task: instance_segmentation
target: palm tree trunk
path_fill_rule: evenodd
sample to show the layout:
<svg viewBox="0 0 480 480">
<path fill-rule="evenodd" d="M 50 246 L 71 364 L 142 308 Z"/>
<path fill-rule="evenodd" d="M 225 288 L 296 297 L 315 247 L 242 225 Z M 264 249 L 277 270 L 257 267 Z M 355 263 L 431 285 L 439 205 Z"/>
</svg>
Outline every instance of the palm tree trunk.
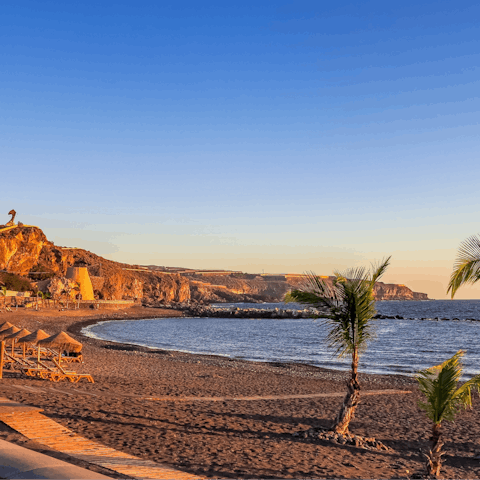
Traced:
<svg viewBox="0 0 480 480">
<path fill-rule="evenodd" d="M 427 457 L 427 476 L 432 477 L 438 477 L 440 471 L 442 459 L 441 458 L 443 454 L 442 449 L 444 443 L 441 437 L 441 424 L 434 423 L 432 431 L 432 447 Z"/>
<path fill-rule="evenodd" d="M 358 364 L 359 358 L 357 349 L 356 347 L 352 355 L 351 374 L 351 378 L 347 384 L 348 391 L 345 397 L 341 408 L 331 429 L 337 433 L 344 434 L 348 432 L 349 425 L 354 416 L 355 410 L 360 400 L 360 386 L 358 382 Z"/>
</svg>

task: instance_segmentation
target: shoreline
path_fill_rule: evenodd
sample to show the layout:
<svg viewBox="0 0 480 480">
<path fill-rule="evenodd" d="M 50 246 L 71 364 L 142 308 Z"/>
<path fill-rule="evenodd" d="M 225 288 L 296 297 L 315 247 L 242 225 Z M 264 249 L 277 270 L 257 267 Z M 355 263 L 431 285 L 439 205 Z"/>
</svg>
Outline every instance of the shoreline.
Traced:
<svg viewBox="0 0 480 480">
<path fill-rule="evenodd" d="M 80 334 L 82 328 L 100 321 L 184 316 L 178 311 L 137 307 L 124 311 L 28 311 L 3 314 L 0 318 L 30 330 L 41 328 L 52 334 L 64 330 L 83 343 L 84 364 L 70 364 L 72 369 L 94 375 L 95 383 L 54 383 L 5 370 L 4 379 L 0 383 L 0 394 L 12 400 L 43 409 L 44 414 L 78 434 L 107 446 L 193 474 L 210 478 L 408 478 L 423 471 L 424 453 L 429 448 L 430 422 L 417 405 L 420 395 L 412 378 L 398 375 L 360 374 L 363 396 L 351 425 L 351 433 L 375 438 L 389 447 L 389 452 L 380 452 L 299 437 L 298 433 L 313 428 L 328 427 L 337 413 L 346 389 L 347 372 L 300 364 L 268 363 L 147 348 L 94 339 Z M 443 474 L 449 478 L 480 478 L 478 459 L 473 458 L 479 451 L 480 421 L 475 410 L 461 411 L 454 424 L 445 423 L 446 453 Z M 0 438 L 62 459 L 85 468 L 95 469 L 91 466 L 27 439 L 0 423 Z M 412 391 L 409 395 L 389 393 L 394 389 Z M 474 407 L 480 406 L 475 396 Z M 97 473 L 111 474 L 103 470 Z"/>
<path fill-rule="evenodd" d="M 68 327 L 67 332 L 82 338 L 84 342 L 93 341 L 100 343 L 102 348 L 123 351 L 137 352 L 154 355 L 173 355 L 176 357 L 185 356 L 187 362 L 189 356 L 191 361 L 200 362 L 202 358 L 210 363 L 215 360 L 221 363 L 225 363 L 225 361 L 248 365 L 252 364 L 265 365 L 279 368 L 283 371 L 287 369 L 296 371 L 298 375 L 303 368 L 310 376 L 314 376 L 315 372 L 322 373 L 327 373 L 347 378 L 349 374 L 349 369 L 341 369 L 329 368 L 302 362 L 287 362 L 271 360 L 262 361 L 231 357 L 232 356 L 218 354 L 198 353 L 172 349 L 164 349 L 157 347 L 151 347 L 135 344 L 102 339 L 91 337 L 83 333 L 84 328 L 106 321 L 121 321 L 126 320 L 130 321 L 154 319 L 171 318 L 167 316 L 160 317 L 156 316 L 141 318 L 136 317 L 132 318 L 91 319 L 77 322 Z M 413 376 L 406 375 L 398 373 L 375 373 L 359 372 L 359 376 L 360 380 L 368 378 L 373 382 L 379 382 L 379 377 L 387 380 L 394 379 L 400 383 L 416 385 L 417 383 Z M 183 315 L 179 318 L 196 318 Z"/>
</svg>

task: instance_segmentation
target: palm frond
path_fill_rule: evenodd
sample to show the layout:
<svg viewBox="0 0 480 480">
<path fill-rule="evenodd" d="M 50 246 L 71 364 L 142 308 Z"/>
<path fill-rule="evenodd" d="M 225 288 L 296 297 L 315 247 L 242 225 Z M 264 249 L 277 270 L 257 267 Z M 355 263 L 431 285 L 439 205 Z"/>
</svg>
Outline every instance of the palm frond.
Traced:
<svg viewBox="0 0 480 480">
<path fill-rule="evenodd" d="M 426 411 L 427 415 L 433 422 L 438 424 L 445 420 L 453 420 L 457 411 L 461 407 L 467 407 L 471 406 L 471 395 L 472 389 L 480 390 L 480 375 L 473 378 L 464 384 L 460 388 L 456 388 L 462 374 L 463 367 L 460 361 L 465 352 L 460 349 L 455 355 L 441 364 L 421 371 L 417 377 L 419 384 L 420 391 L 426 396 L 426 402 L 420 402 L 419 406 Z"/>
<path fill-rule="evenodd" d="M 330 345 L 340 357 L 357 349 L 361 351 L 365 349 L 369 340 L 375 336 L 371 320 L 376 314 L 373 290 L 375 283 L 385 271 L 390 261 L 389 257 L 373 268 L 371 272 L 362 267 L 347 270 L 343 272 L 335 271 L 335 282 L 339 287 L 341 291 L 342 302 L 336 310 L 332 312 L 332 318 L 326 321 L 330 326 L 330 331 L 327 339 Z"/>
<path fill-rule="evenodd" d="M 314 307 L 326 307 L 330 309 L 335 308 L 339 301 L 341 301 L 338 296 L 339 294 L 336 287 L 325 282 L 312 272 L 307 273 L 303 282 L 298 288 L 293 290 L 286 295 L 284 299 L 285 302 L 296 302 L 313 306 Z"/>
<path fill-rule="evenodd" d="M 455 261 L 447 292 L 451 292 L 451 297 L 453 298 L 457 290 L 464 284 L 472 284 L 480 280 L 480 236 L 475 236 L 475 235 L 468 238 L 460 245 L 456 260 Z"/>
<path fill-rule="evenodd" d="M 472 407 L 472 402 L 471 397 L 473 389 L 480 393 L 480 375 L 477 375 L 465 383 L 455 392 L 454 396 L 457 402 L 466 408 L 468 407 Z"/>
<path fill-rule="evenodd" d="M 338 356 L 342 356 L 355 350 L 363 350 L 366 346 L 368 341 L 375 336 L 371 320 L 376 314 L 373 291 L 375 283 L 384 273 L 390 262 L 390 256 L 376 265 L 372 265 L 371 272 L 363 267 L 334 272 L 334 278 L 332 282 L 326 282 L 312 272 L 306 275 L 304 284 L 293 290 L 285 297 L 285 301 L 294 301 L 316 307 L 327 307 L 330 311 L 330 318 L 325 320 L 329 328 L 327 340 Z"/>
<path fill-rule="evenodd" d="M 372 264 L 372 268 L 373 272 L 371 280 L 371 282 L 376 283 L 380 278 L 383 275 L 390 264 L 391 256 L 387 257 L 387 258 L 380 261 L 376 264 Z"/>
</svg>

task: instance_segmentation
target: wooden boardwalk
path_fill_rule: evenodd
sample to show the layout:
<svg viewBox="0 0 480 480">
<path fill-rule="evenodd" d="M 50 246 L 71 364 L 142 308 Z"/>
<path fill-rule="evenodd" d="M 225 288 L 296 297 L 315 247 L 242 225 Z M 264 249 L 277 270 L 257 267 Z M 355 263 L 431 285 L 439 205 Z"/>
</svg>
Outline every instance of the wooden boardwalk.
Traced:
<svg viewBox="0 0 480 480">
<path fill-rule="evenodd" d="M 131 478 L 154 479 L 190 480 L 205 478 L 190 474 L 121 452 L 85 438 L 75 433 L 40 413 L 39 409 L 29 407 L 1 398 L 0 403 L 0 420 L 26 437 L 56 450 L 85 461 L 118 472 Z"/>
</svg>

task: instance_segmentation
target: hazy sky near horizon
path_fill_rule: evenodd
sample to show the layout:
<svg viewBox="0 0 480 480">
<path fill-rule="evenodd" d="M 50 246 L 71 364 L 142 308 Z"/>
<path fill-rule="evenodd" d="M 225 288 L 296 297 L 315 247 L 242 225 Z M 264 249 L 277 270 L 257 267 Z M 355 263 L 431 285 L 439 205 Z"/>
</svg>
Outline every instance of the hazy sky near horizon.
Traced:
<svg viewBox="0 0 480 480">
<path fill-rule="evenodd" d="M 81 247 L 121 262 L 278 273 L 314 270 L 319 275 L 393 255 L 392 265 L 383 280 L 405 284 L 434 298 L 443 298 L 460 241 L 479 231 L 480 3 L 472 1 L 366 2 L 281 1 L 90 1 L 75 2 L 6 0 L 0 18 L 0 151 L 1 181 L 0 222 L 8 221 L 7 212 L 14 207 L 21 222 L 40 226 L 55 244 Z M 479 284 L 458 290 L 457 298 L 480 298 Z"/>
</svg>

